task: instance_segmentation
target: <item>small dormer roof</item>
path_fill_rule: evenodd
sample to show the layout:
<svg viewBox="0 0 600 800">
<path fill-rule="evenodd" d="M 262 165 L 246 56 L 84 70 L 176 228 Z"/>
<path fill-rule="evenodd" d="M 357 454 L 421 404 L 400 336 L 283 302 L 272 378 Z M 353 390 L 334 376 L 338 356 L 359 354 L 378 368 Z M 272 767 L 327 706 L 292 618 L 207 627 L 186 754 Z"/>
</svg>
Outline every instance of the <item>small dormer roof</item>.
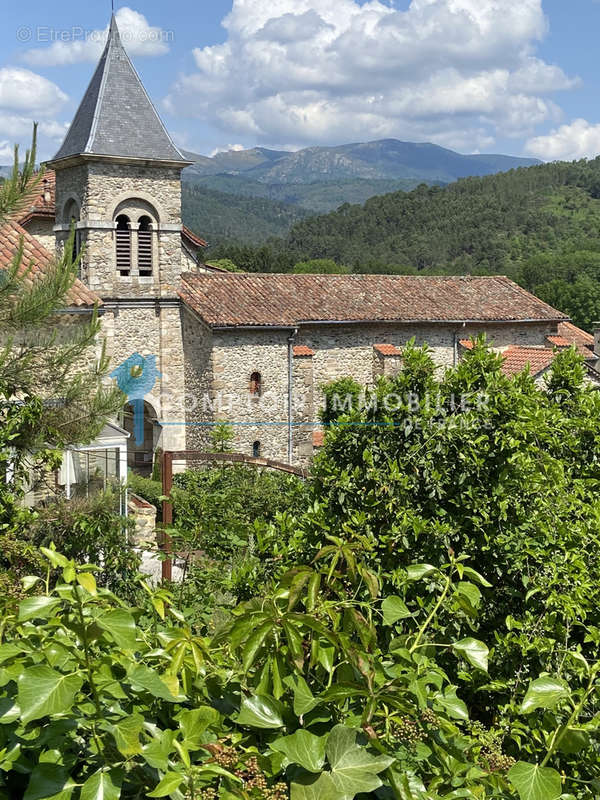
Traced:
<svg viewBox="0 0 600 800">
<path fill-rule="evenodd" d="M 123 46 L 114 14 L 112 15 L 107 43 L 93 76 L 61 147 L 50 164 L 77 156 L 97 156 L 140 159 L 155 161 L 180 162 L 183 166 L 189 163 L 174 144 L 160 118 Z"/>
</svg>

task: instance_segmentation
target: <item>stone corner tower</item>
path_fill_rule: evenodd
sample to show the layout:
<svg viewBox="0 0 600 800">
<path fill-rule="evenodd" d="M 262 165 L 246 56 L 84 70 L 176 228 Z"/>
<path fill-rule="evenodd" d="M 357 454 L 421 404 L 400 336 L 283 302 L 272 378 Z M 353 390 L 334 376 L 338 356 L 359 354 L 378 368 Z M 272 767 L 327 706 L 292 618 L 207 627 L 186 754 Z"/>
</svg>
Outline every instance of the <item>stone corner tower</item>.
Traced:
<svg viewBox="0 0 600 800">
<path fill-rule="evenodd" d="M 185 429 L 179 426 L 160 428 L 160 421 L 183 418 L 177 408 L 183 401 L 183 349 L 178 291 L 179 277 L 186 268 L 182 247 L 181 172 L 189 163 L 172 141 L 123 46 L 114 14 L 111 20 L 106 46 L 64 141 L 48 166 L 56 171 L 56 237 L 58 249 L 65 243 L 73 222 L 76 228 L 76 250 L 83 250 L 80 269 L 82 281 L 102 298 L 106 312 L 104 327 L 113 361 L 118 365 L 133 353 L 157 356 L 157 367 L 163 377 L 148 400 L 148 433 L 141 452 L 131 457 L 138 466 L 144 459 L 152 463 L 152 451 L 159 445 L 165 449 L 182 449 L 185 445 Z"/>
</svg>

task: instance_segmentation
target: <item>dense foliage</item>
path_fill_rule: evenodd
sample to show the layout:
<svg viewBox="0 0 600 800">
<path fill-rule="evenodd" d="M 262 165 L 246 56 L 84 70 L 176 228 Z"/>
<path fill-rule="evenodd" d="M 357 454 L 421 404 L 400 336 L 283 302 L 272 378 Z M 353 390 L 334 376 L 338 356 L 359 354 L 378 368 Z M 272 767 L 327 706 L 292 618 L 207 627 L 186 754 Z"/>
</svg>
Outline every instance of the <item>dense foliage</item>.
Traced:
<svg viewBox="0 0 600 800">
<path fill-rule="evenodd" d="M 294 223 L 304 218 L 309 212 L 296 206 L 263 198 L 224 193 L 210 189 L 203 186 L 184 182 L 182 186 L 183 222 L 192 229 L 199 232 L 212 246 L 225 241 L 236 241 L 254 244 L 262 242 L 272 236 L 284 236 Z"/>
<path fill-rule="evenodd" d="M 254 557 L 270 567 L 215 601 L 198 578 L 187 578 L 194 591 L 154 589 L 138 581 L 134 606 L 97 585 L 97 571 L 44 548 L 47 570 L 22 580 L 27 599 L 4 598 L 0 668 L 0 727 L 4 797 L 30 800 L 152 797 L 293 800 L 448 800 L 453 799 L 592 800 L 600 793 L 599 623 L 597 610 L 600 434 L 600 395 L 585 386 L 583 366 L 573 351 L 560 353 L 543 392 L 526 373 L 510 381 L 501 374 L 499 358 L 480 341 L 462 363 L 437 382 L 427 349 L 407 348 L 401 373 L 360 398 L 348 383 L 355 407 L 333 413 L 308 495 L 275 479 L 270 493 L 263 476 L 227 468 L 179 476 L 179 529 L 219 555 L 227 546 L 221 531 L 232 530 L 244 548 L 256 514 Z"/>
<path fill-rule="evenodd" d="M 600 158 L 591 161 L 545 164 L 479 178 L 468 178 L 444 187 L 422 185 L 410 192 L 397 192 L 369 199 L 363 206 L 345 204 L 333 212 L 299 221 L 285 238 L 264 243 L 260 248 L 221 245 L 216 252 L 248 271 L 290 271 L 297 261 L 326 258 L 359 272 L 443 274 L 505 274 L 572 316 L 576 324 L 588 329 L 600 315 L 600 296 L 596 287 L 600 276 Z"/>
</svg>

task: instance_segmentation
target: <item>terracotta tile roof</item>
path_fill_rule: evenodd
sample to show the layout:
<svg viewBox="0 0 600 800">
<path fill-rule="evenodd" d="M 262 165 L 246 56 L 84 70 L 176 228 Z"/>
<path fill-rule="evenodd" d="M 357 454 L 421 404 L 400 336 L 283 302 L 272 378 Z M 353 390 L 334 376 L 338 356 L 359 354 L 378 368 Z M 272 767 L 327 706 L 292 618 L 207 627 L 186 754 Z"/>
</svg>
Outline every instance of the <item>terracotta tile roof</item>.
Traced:
<svg viewBox="0 0 600 800">
<path fill-rule="evenodd" d="M 56 194 L 56 173 L 52 170 L 46 170 L 41 180 L 36 187 L 36 193 L 29 205 L 22 210 L 17 216 L 19 223 L 23 225 L 34 217 L 44 217 L 53 219 L 55 216 Z"/>
<path fill-rule="evenodd" d="M 324 445 L 325 431 L 321 430 L 313 431 L 312 438 L 313 447 L 321 447 Z"/>
<path fill-rule="evenodd" d="M 375 344 L 374 349 L 379 353 L 384 356 L 400 356 L 402 353 L 402 351 L 391 344 Z"/>
<path fill-rule="evenodd" d="M 594 346 L 594 336 L 579 328 L 570 322 L 560 322 L 558 326 L 558 334 L 567 339 L 572 343 L 575 342 L 593 348 Z"/>
<path fill-rule="evenodd" d="M 568 347 L 572 344 L 569 340 L 562 336 L 547 336 L 546 338 L 549 343 L 557 347 Z"/>
<path fill-rule="evenodd" d="M 210 326 L 292 326 L 301 322 L 320 321 L 491 321 L 552 321 L 567 320 L 566 316 L 524 290 L 506 277 L 496 276 L 439 277 L 423 276 L 282 274 L 205 274 L 187 273 L 182 276 L 181 298 Z"/>
<path fill-rule="evenodd" d="M 513 376 L 521 372 L 528 366 L 533 377 L 550 366 L 555 356 L 555 351 L 548 348 L 519 346 L 514 345 L 507 348 L 502 354 L 504 360 L 502 370 L 506 376 Z"/>
<path fill-rule="evenodd" d="M 21 236 L 23 240 L 24 250 L 22 262 L 21 276 L 32 266 L 26 281 L 31 282 L 44 273 L 51 265 L 53 261 L 52 255 L 32 236 L 20 225 L 13 221 L 7 221 L 0 229 L 0 271 L 10 268 L 16 251 L 19 246 Z M 100 298 L 92 292 L 80 281 L 76 280 L 68 295 L 69 307 L 85 307 L 92 308 L 96 303 L 101 304 Z"/>
<path fill-rule="evenodd" d="M 315 351 L 308 347 L 304 345 L 298 345 L 293 347 L 293 353 L 294 357 L 310 357 L 315 355 Z"/>
<path fill-rule="evenodd" d="M 182 228 L 182 238 L 190 243 L 194 246 L 203 248 L 207 247 L 207 241 L 199 237 L 195 234 L 188 228 L 184 225 Z"/>
</svg>

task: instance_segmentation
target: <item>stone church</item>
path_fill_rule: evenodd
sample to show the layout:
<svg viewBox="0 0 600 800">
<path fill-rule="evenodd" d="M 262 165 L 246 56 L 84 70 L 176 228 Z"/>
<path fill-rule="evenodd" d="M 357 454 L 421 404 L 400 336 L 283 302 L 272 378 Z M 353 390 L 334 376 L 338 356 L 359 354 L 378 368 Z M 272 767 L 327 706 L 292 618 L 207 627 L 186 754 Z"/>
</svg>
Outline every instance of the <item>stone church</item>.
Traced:
<svg viewBox="0 0 600 800">
<path fill-rule="evenodd" d="M 567 317 L 503 277 L 420 277 L 416 276 L 232 274 L 202 266 L 205 242 L 181 224 L 181 174 L 189 163 L 171 140 L 124 48 L 113 16 L 106 47 L 61 148 L 47 166 L 40 195 L 24 217 L 0 231 L 0 269 L 21 235 L 36 269 L 45 269 L 54 250 L 63 247 L 74 222 L 77 251 L 83 247 L 80 278 L 71 292 L 68 311 L 75 318 L 99 305 L 107 348 L 115 366 L 124 362 L 134 353 L 155 358 L 159 376 L 144 402 L 144 442 L 136 445 L 130 440 L 129 467 L 148 468 L 158 447 L 164 450 L 204 449 L 208 444 L 212 422 L 223 420 L 233 423 L 235 451 L 305 466 L 323 439 L 317 423 L 323 383 L 348 375 L 367 385 L 399 368 L 403 347 L 410 339 L 429 344 L 440 369 L 456 363 L 470 345 L 470 337 L 483 332 L 505 357 L 505 370 L 512 374 L 529 365 L 534 376 L 544 374 L 558 349 L 574 344 L 585 357 L 591 375 L 597 376 L 594 338 L 571 324 Z M 124 427 L 132 430 L 126 413 Z"/>
</svg>

